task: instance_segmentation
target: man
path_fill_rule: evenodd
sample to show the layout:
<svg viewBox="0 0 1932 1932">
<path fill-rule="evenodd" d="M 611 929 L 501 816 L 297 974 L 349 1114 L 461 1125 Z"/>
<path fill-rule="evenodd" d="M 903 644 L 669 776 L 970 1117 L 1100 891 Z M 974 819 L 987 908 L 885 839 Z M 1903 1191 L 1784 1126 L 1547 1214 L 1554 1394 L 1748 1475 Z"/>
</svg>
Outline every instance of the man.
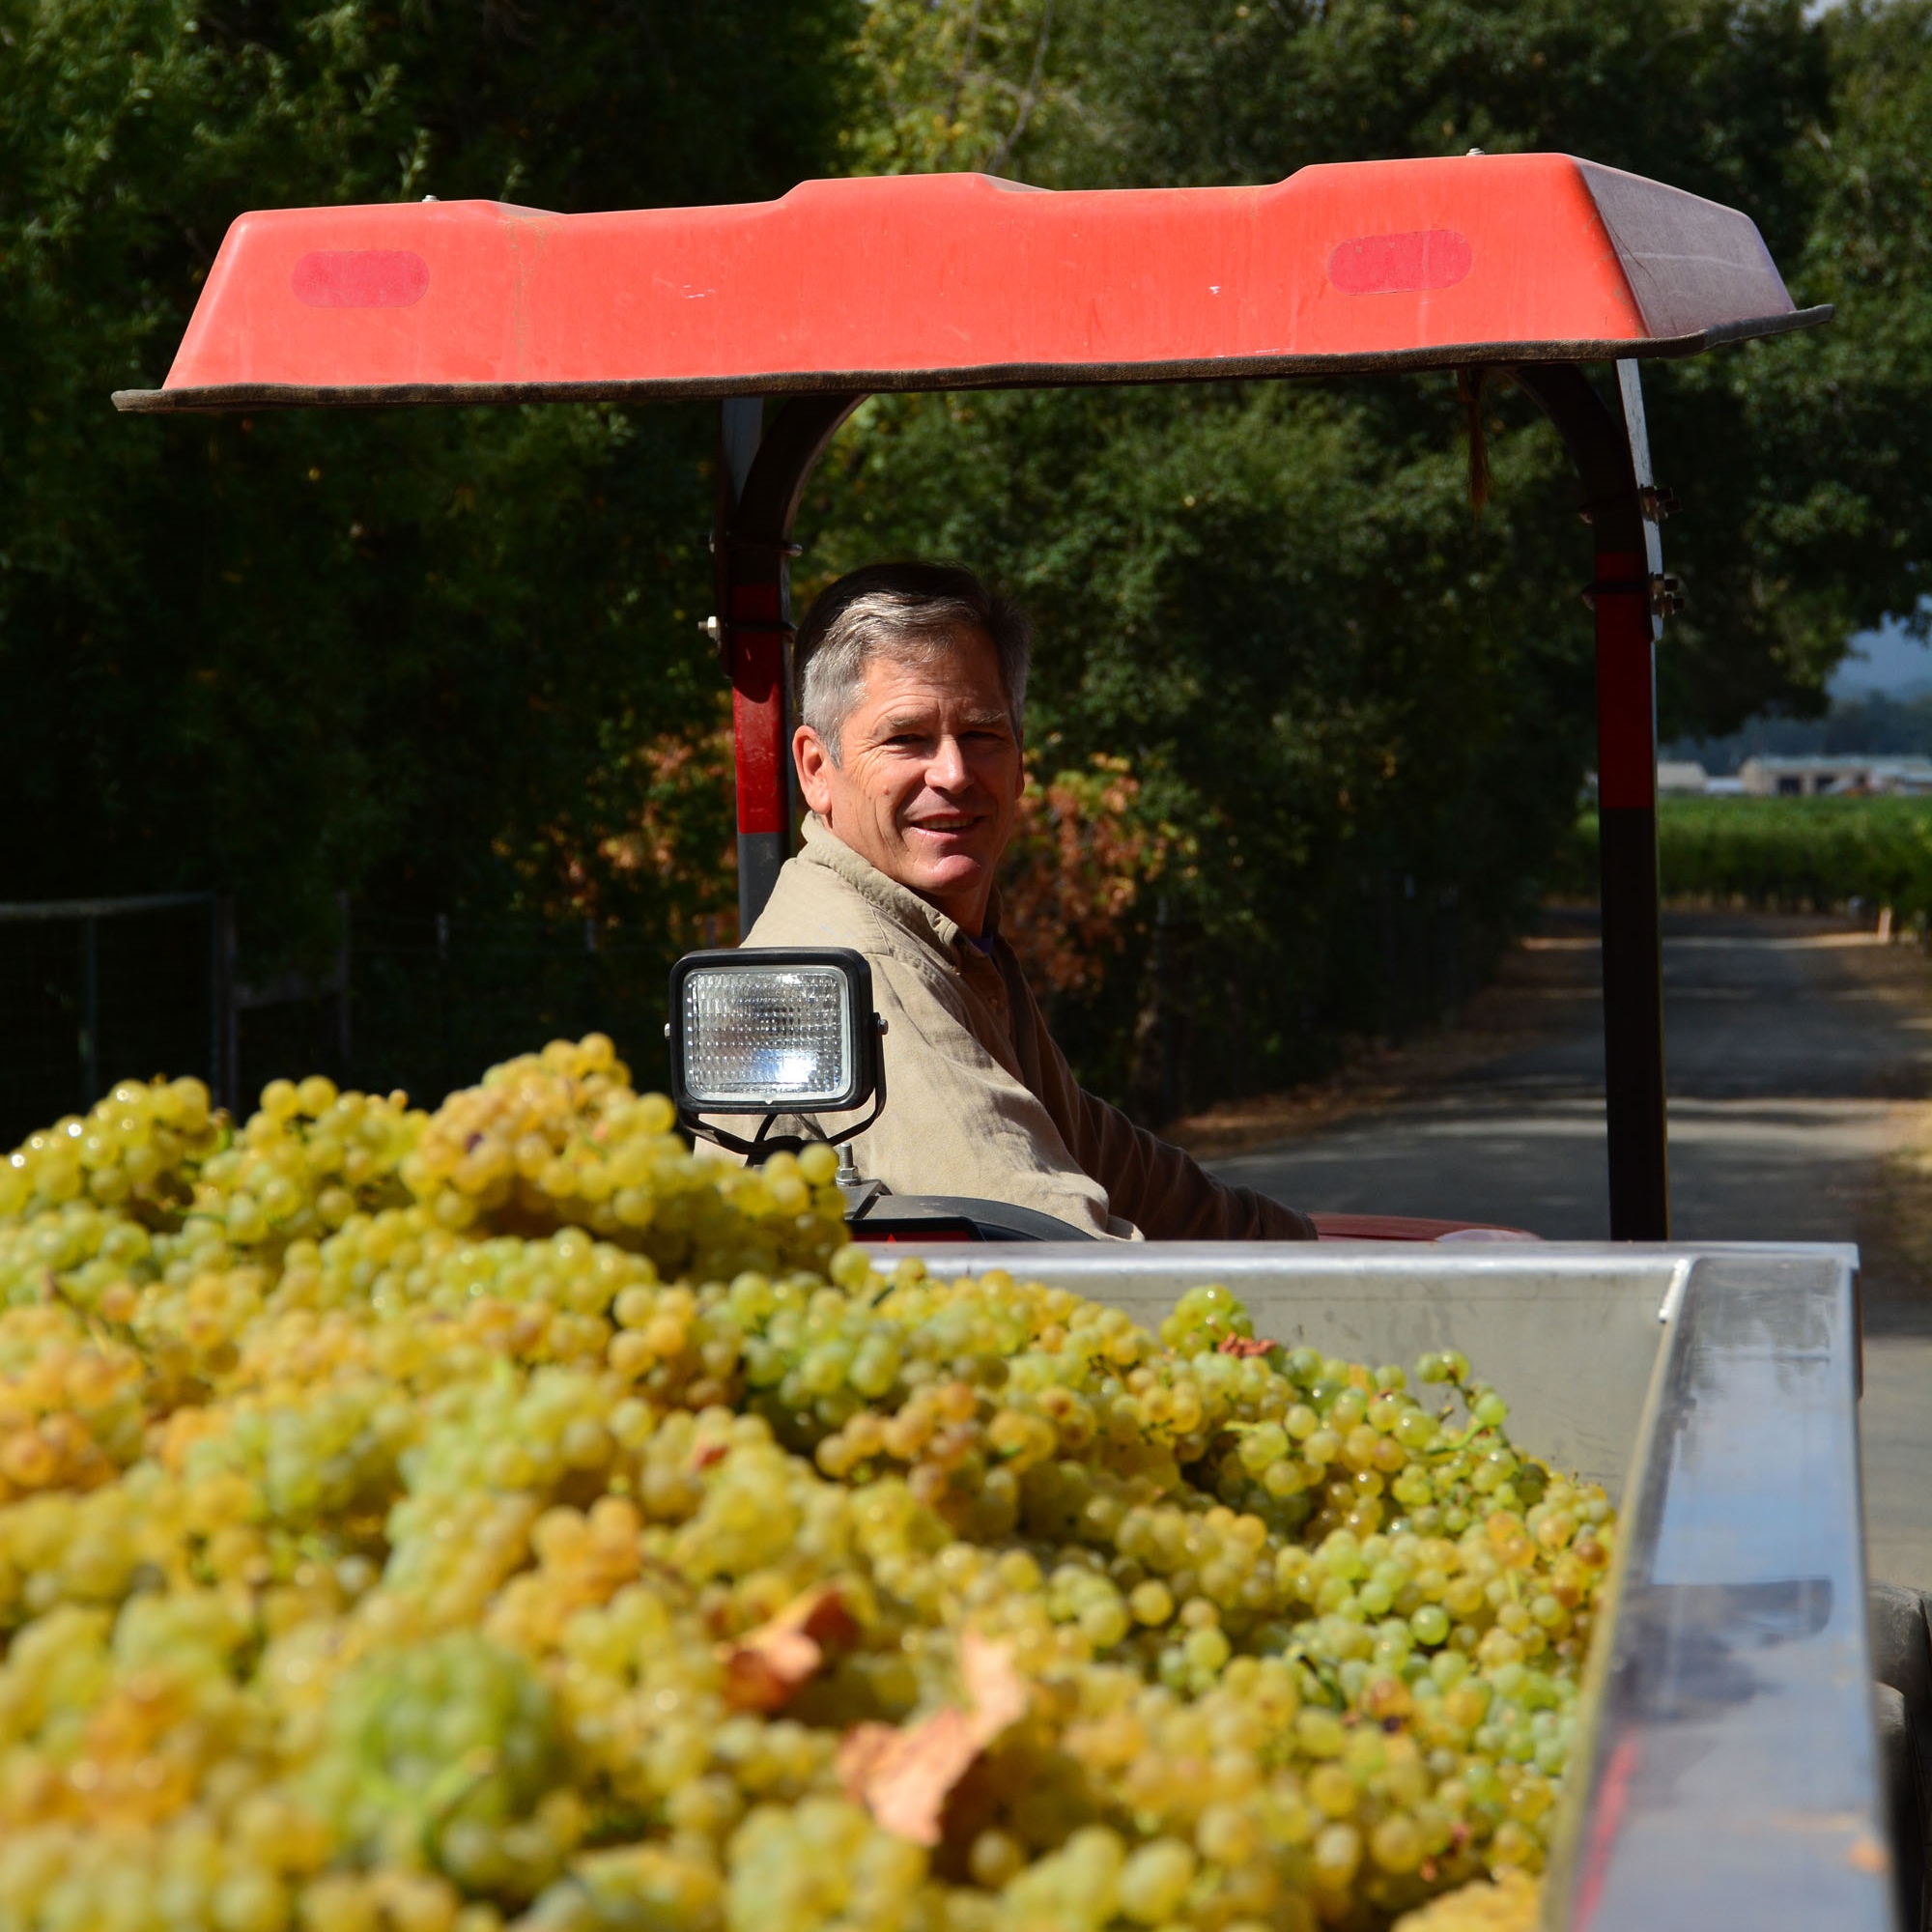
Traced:
<svg viewBox="0 0 1932 1932">
<path fill-rule="evenodd" d="M 809 816 L 803 851 L 785 865 L 749 946 L 847 946 L 867 956 L 886 1037 L 890 1098 L 881 1120 L 853 1144 L 859 1171 L 899 1194 L 972 1195 L 1035 1208 L 1093 1234 L 1119 1237 L 1313 1238 L 1313 1227 L 1294 1211 L 1208 1177 L 1193 1160 L 1078 1086 L 1000 928 L 995 870 L 1012 836 L 1024 779 L 1021 733 L 1031 640 L 1024 613 L 962 570 L 917 563 L 870 566 L 848 575 L 820 595 L 797 638 L 795 763 Z"/>
</svg>

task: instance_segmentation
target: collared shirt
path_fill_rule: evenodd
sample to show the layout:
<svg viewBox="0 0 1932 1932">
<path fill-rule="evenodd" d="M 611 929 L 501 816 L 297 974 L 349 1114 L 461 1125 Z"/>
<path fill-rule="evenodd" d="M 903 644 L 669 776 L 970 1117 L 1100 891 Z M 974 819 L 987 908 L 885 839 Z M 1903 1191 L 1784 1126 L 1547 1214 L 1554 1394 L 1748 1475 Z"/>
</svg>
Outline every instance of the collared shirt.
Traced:
<svg viewBox="0 0 1932 1932">
<path fill-rule="evenodd" d="M 1208 1175 L 1193 1159 L 1081 1088 L 1047 1027 L 1012 947 L 999 931 L 997 898 L 977 940 L 932 904 L 880 872 L 813 816 L 806 820 L 804 849 L 782 867 L 771 899 L 745 943 L 753 946 L 842 946 L 861 952 L 872 967 L 875 1002 L 889 1028 L 884 1046 L 889 1099 L 881 1118 L 852 1144 L 859 1171 L 897 1193 L 971 1196 L 1031 1208 L 1095 1235 L 1125 1238 L 1312 1238 L 1311 1224 L 1293 1210 Z M 857 1116 L 825 1117 L 832 1132 Z"/>
</svg>

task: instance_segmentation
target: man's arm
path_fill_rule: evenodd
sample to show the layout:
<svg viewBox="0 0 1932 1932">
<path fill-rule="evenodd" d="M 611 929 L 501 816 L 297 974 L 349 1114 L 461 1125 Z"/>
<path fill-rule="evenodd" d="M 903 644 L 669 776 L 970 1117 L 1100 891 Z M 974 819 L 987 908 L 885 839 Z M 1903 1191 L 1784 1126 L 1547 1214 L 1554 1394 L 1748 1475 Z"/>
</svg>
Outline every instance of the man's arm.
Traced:
<svg viewBox="0 0 1932 1932">
<path fill-rule="evenodd" d="M 1148 1238 L 1310 1240 L 1318 1237 L 1308 1218 L 1251 1190 L 1221 1181 L 1204 1171 L 1190 1155 L 1131 1122 L 1123 1113 L 1080 1088 L 1021 976 L 1011 972 L 1007 980 L 1016 997 L 1023 996 L 1038 1060 L 1039 1081 L 1055 1117 L 1067 1122 L 1070 1151 L 1081 1168 L 1103 1186 L 1113 1213 L 1129 1221 Z"/>
<path fill-rule="evenodd" d="M 887 1021 L 888 1100 L 880 1120 L 853 1144 L 859 1172 L 901 1194 L 943 1194 L 980 1198 L 1034 1208 L 1100 1237 L 1130 1238 L 1136 1234 L 1117 1206 L 1110 1210 L 1107 1190 L 1075 1157 L 1045 1103 L 980 1042 L 942 979 L 900 957 L 872 954 L 877 1009 Z M 834 1130 L 851 1117 L 827 1118 Z"/>
<path fill-rule="evenodd" d="M 1189 1154 L 1131 1122 L 1116 1108 L 1074 1086 L 1083 1124 L 1074 1149 L 1083 1166 L 1102 1182 L 1114 1212 L 1130 1220 L 1149 1238 L 1312 1240 L 1318 1236 L 1307 1217 L 1249 1189 L 1219 1180 L 1206 1172 Z"/>
</svg>

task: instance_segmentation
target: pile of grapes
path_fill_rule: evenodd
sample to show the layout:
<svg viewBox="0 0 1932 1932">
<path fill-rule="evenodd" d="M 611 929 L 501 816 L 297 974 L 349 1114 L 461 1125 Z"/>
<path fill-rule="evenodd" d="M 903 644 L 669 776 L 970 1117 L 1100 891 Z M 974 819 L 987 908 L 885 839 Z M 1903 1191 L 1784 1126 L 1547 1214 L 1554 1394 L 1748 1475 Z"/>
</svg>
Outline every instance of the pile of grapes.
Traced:
<svg viewBox="0 0 1932 1932">
<path fill-rule="evenodd" d="M 313 1080 L 274 1083 L 240 1127 L 192 1081 L 131 1083 L 19 1148 L 0 1176 L 0 1927 L 63 1932 L 1310 1932 L 1317 1926 L 1528 1924 L 1614 1535 L 1609 1504 L 1511 1446 L 1502 1404 L 1455 1354 L 1424 1358 L 1416 1378 L 1262 1342 L 1225 1290 L 1192 1291 L 1153 1337 L 1118 1311 L 994 1272 L 950 1285 L 846 1245 L 827 1148 L 750 1170 L 696 1157 L 596 1036 L 500 1066 L 432 1114 Z"/>
</svg>

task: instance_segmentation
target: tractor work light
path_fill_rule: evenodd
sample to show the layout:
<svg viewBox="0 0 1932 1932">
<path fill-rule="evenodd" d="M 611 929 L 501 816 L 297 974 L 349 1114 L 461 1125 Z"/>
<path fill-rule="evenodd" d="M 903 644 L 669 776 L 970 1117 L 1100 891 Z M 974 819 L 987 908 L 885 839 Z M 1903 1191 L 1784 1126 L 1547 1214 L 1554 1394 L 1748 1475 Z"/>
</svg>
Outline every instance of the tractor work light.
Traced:
<svg viewBox="0 0 1932 1932">
<path fill-rule="evenodd" d="M 869 965 L 855 950 L 828 949 L 724 949 L 687 954 L 671 969 L 668 1027 L 673 1098 L 685 1126 L 744 1152 L 749 1150 L 736 1137 L 698 1122 L 701 1115 L 764 1115 L 767 1122 L 753 1146 L 768 1151 L 789 1142 L 766 1138 L 775 1116 L 851 1112 L 883 1092 L 883 1072 Z"/>
</svg>

